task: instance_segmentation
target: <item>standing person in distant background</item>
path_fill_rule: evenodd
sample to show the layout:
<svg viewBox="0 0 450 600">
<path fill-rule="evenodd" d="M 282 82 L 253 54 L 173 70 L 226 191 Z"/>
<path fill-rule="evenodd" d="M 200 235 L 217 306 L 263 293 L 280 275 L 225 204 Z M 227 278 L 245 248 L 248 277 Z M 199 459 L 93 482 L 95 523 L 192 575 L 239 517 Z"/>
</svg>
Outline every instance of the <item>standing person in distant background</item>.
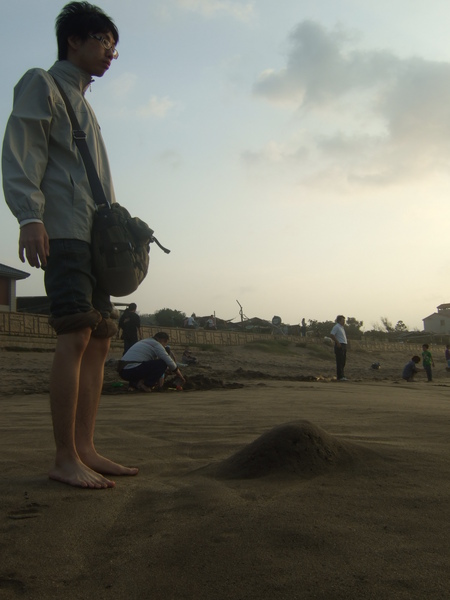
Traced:
<svg viewBox="0 0 450 600">
<path fill-rule="evenodd" d="M 306 337 L 306 333 L 307 329 L 305 318 L 302 318 L 301 325 L 301 337 Z"/>
<path fill-rule="evenodd" d="M 214 315 L 211 315 L 208 319 L 206 323 L 206 329 L 211 330 L 217 330 L 216 319 Z"/>
<path fill-rule="evenodd" d="M 136 314 L 137 305 L 134 303 L 130 303 L 121 316 L 119 320 L 119 328 L 122 329 L 122 338 L 124 342 L 124 347 L 123 354 L 140 339 L 142 339 L 141 324 L 139 315 Z"/>
<path fill-rule="evenodd" d="M 346 363 L 347 339 L 344 327 L 345 323 L 345 317 L 342 315 L 337 315 L 336 322 L 330 333 L 330 337 L 335 342 L 334 350 L 336 359 L 337 379 L 339 381 L 348 381 L 344 374 L 344 371 Z"/>
<path fill-rule="evenodd" d="M 423 344 L 422 347 L 423 352 L 422 353 L 422 363 L 427 376 L 428 383 L 432 381 L 432 366 L 435 366 L 433 358 L 431 353 L 429 350 L 429 344 Z"/>
<path fill-rule="evenodd" d="M 447 370 L 450 370 L 450 345 L 448 344 L 447 343 L 445 353 L 445 357 L 447 365 Z"/>
<path fill-rule="evenodd" d="M 198 324 L 196 320 L 195 321 L 196 317 L 195 313 L 191 313 L 193 314 L 189 317 L 185 319 L 184 323 L 184 327 L 194 329 L 194 328 L 198 328 Z"/>
</svg>

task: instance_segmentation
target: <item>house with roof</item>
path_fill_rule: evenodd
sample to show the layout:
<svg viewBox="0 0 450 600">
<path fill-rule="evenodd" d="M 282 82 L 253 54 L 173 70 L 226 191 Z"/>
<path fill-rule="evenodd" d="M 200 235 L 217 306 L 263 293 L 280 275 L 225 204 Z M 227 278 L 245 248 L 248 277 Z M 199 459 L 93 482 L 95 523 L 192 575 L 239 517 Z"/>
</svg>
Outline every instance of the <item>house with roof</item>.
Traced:
<svg viewBox="0 0 450 600">
<path fill-rule="evenodd" d="M 442 334 L 450 334 L 450 303 L 445 303 L 447 304 L 442 304 L 437 307 L 437 311 L 428 316 L 423 319 L 424 331 L 429 333 Z"/>
<path fill-rule="evenodd" d="M 28 278 L 30 274 L 0 263 L 0 311 L 5 312 L 16 312 L 17 308 L 16 291 L 16 281 Z"/>
</svg>

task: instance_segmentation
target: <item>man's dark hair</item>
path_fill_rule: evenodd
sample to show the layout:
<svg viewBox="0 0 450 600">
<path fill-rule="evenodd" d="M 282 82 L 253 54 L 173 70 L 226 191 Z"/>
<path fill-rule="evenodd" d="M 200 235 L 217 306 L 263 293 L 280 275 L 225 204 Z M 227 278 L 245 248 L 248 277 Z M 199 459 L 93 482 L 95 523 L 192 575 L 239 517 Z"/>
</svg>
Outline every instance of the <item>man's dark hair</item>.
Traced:
<svg viewBox="0 0 450 600">
<path fill-rule="evenodd" d="M 163 332 L 158 332 L 153 336 L 157 341 L 164 340 L 169 340 L 169 336 L 167 333 Z"/>
<path fill-rule="evenodd" d="M 134 311 L 138 308 L 137 307 L 136 303 L 131 303 L 128 305 L 128 309 L 132 311 Z"/>
<path fill-rule="evenodd" d="M 101 33 L 111 33 L 117 45 L 119 38 L 119 33 L 117 28 L 112 19 L 100 8 L 87 2 L 72 2 L 66 5 L 61 11 L 56 20 L 55 25 L 58 48 L 58 60 L 66 60 L 68 53 L 68 38 L 73 35 L 78 37 L 82 40 L 86 40 L 90 34 Z"/>
</svg>

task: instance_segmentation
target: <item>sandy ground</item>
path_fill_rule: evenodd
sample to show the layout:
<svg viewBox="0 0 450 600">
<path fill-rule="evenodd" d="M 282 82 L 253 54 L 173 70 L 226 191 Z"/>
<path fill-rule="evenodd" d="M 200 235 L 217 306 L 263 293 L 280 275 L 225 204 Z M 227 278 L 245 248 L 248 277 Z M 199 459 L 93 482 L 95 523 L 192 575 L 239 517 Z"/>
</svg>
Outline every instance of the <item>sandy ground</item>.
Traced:
<svg viewBox="0 0 450 600">
<path fill-rule="evenodd" d="M 201 364 L 183 371 L 194 384 L 187 391 L 158 394 L 128 393 L 110 365 L 106 370 L 105 387 L 97 425 L 97 446 L 105 455 L 140 469 L 138 477 L 117 479 L 115 489 L 94 491 L 73 488 L 46 479 L 54 451 L 48 404 L 48 373 L 52 353 L 1 351 L 1 471 L 0 598 L 37 599 L 267 600 L 278 599 L 449 599 L 450 590 L 450 433 L 450 384 L 442 356 L 436 356 L 435 382 L 402 383 L 398 375 L 409 356 L 400 350 L 386 354 L 349 352 L 347 372 L 349 383 L 335 383 L 333 355 L 328 348 L 263 349 L 251 347 L 195 350 Z M 369 368 L 374 361 L 383 363 L 379 372 Z"/>
</svg>

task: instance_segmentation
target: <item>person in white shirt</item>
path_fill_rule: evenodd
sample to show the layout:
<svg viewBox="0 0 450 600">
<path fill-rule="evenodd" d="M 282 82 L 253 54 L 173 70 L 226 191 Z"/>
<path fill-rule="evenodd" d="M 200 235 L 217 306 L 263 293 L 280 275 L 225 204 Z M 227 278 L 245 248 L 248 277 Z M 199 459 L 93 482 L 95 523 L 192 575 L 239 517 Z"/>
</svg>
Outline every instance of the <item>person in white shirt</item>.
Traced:
<svg viewBox="0 0 450 600">
<path fill-rule="evenodd" d="M 191 313 L 193 314 L 185 320 L 185 327 L 190 328 L 198 328 L 198 324 L 196 320 L 195 321 L 196 316 L 195 313 Z"/>
<path fill-rule="evenodd" d="M 151 392 L 153 387 L 159 382 L 160 388 L 163 382 L 162 378 L 167 369 L 177 376 L 184 383 L 185 381 L 176 363 L 166 350 L 169 343 L 169 337 L 167 333 L 163 332 L 157 332 L 153 338 L 146 338 L 135 343 L 123 356 L 119 364 L 119 373 L 121 378 L 129 382 L 131 387 L 146 392 Z"/>
<path fill-rule="evenodd" d="M 344 327 L 345 323 L 345 317 L 339 314 L 336 318 L 336 322 L 329 335 L 334 342 L 334 350 L 336 359 L 337 379 L 339 381 L 347 381 L 344 372 L 346 361 L 347 339 Z"/>
<path fill-rule="evenodd" d="M 214 315 L 211 315 L 207 321 L 206 324 L 206 329 L 211 330 L 217 330 L 216 319 Z"/>
</svg>

